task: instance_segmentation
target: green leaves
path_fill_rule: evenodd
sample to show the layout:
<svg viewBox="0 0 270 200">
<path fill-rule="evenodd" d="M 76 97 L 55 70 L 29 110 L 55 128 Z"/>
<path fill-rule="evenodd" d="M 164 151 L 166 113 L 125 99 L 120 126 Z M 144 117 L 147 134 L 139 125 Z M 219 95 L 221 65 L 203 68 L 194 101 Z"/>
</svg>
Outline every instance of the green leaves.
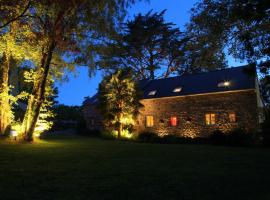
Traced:
<svg viewBox="0 0 270 200">
<path fill-rule="evenodd" d="M 140 106 L 139 99 L 140 95 L 135 82 L 132 78 L 132 72 L 129 68 L 124 70 L 117 70 L 116 72 L 105 77 L 99 86 L 99 92 L 98 90 L 99 100 L 99 108 L 104 117 L 104 124 L 109 124 L 108 129 L 112 128 L 112 129 L 116 130 L 119 124 L 126 126 L 134 126 L 134 119 L 137 113 Z"/>
</svg>

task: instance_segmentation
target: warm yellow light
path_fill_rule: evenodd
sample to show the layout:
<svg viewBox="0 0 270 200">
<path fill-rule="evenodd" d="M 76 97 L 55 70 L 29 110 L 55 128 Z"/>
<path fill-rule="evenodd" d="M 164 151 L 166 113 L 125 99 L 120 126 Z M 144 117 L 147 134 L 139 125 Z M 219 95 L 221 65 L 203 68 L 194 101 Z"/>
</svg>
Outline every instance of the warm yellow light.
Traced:
<svg viewBox="0 0 270 200">
<path fill-rule="evenodd" d="M 40 138 L 40 134 L 39 133 L 35 133 L 34 136 L 38 138 L 39 136 Z"/>
<path fill-rule="evenodd" d="M 11 130 L 10 134 L 11 132 L 11 136 L 16 137 L 18 136 L 18 132 L 15 130 Z"/>
<path fill-rule="evenodd" d="M 227 87 L 231 85 L 230 81 L 226 81 L 218 83 L 218 87 Z"/>
<path fill-rule="evenodd" d="M 132 138 L 132 132 L 131 134 L 128 130 L 124 129 L 122 133 L 122 137 L 125 138 L 129 139 Z"/>
<path fill-rule="evenodd" d="M 224 86 L 229 86 L 230 84 L 230 82 L 229 81 L 225 81 L 224 84 Z"/>
</svg>

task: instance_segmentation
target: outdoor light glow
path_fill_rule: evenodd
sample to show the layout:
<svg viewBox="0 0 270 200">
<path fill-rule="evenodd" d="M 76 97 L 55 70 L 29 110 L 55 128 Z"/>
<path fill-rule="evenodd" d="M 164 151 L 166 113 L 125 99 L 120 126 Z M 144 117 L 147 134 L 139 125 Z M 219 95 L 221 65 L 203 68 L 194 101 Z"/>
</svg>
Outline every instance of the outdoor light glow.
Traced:
<svg viewBox="0 0 270 200">
<path fill-rule="evenodd" d="M 15 130 L 11 130 L 10 134 L 11 132 L 11 136 L 16 137 L 18 136 L 18 132 Z"/>
<path fill-rule="evenodd" d="M 120 120 L 122 124 L 129 125 L 134 125 L 135 123 L 133 117 L 133 115 L 128 115 L 124 117 Z"/>
<path fill-rule="evenodd" d="M 122 136 L 124 138 L 128 138 L 129 140 L 132 136 L 132 132 L 131 134 L 129 131 L 125 129 L 124 131 L 123 129 Z"/>
<path fill-rule="evenodd" d="M 226 87 L 230 86 L 231 82 L 230 84 L 230 81 L 226 81 L 218 83 L 218 87 Z"/>
<path fill-rule="evenodd" d="M 34 136 L 36 137 L 40 137 L 40 134 L 39 133 L 35 133 Z"/>
<path fill-rule="evenodd" d="M 224 86 L 229 86 L 230 84 L 230 82 L 229 81 L 225 81 L 224 84 Z"/>
<path fill-rule="evenodd" d="M 178 93 L 182 91 L 182 87 L 177 87 L 179 88 L 175 88 L 173 91 L 174 93 Z"/>
<path fill-rule="evenodd" d="M 157 91 L 155 90 L 151 91 L 147 94 L 150 96 L 154 96 L 155 95 Z"/>
</svg>

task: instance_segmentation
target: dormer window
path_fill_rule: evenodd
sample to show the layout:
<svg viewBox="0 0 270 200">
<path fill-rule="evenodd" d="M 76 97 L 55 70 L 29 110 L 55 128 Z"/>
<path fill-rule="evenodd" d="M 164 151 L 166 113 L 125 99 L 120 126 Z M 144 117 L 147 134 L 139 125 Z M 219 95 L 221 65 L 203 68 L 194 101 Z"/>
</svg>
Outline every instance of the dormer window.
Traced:
<svg viewBox="0 0 270 200">
<path fill-rule="evenodd" d="M 155 90 L 151 91 L 147 94 L 150 96 L 154 96 L 155 95 L 157 91 Z"/>
<path fill-rule="evenodd" d="M 226 81 L 218 83 L 218 87 L 228 87 L 232 84 L 228 81 Z"/>
<path fill-rule="evenodd" d="M 173 90 L 174 93 L 178 93 L 182 91 L 182 87 L 178 87 Z"/>
</svg>

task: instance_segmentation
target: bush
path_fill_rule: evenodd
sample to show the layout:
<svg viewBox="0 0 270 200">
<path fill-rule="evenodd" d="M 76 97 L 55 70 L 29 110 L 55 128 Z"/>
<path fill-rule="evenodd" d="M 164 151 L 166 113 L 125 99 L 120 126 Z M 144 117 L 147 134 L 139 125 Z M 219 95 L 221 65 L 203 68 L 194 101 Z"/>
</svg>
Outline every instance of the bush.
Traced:
<svg viewBox="0 0 270 200">
<path fill-rule="evenodd" d="M 171 135 L 165 135 L 164 137 L 160 137 L 155 133 L 149 132 L 145 132 L 140 134 L 139 134 L 137 138 L 137 141 L 142 142 L 158 143 L 171 144 L 205 144 L 207 143 L 207 139 L 201 138 L 190 138 L 182 137 L 175 135 L 169 134 Z"/>
<path fill-rule="evenodd" d="M 160 139 L 163 141 L 161 142 L 166 143 L 172 144 L 179 143 L 183 143 L 183 139 L 184 139 L 186 138 L 181 138 L 175 135 L 166 135 Z"/>
<path fill-rule="evenodd" d="M 151 132 L 142 132 L 144 133 L 140 133 L 138 136 L 137 140 L 140 142 L 144 142 L 157 143 L 161 142 L 161 138 L 156 134 Z"/>
<path fill-rule="evenodd" d="M 222 132 L 223 131 L 218 130 L 214 131 L 210 136 L 209 139 L 209 143 L 215 145 L 226 145 L 226 135 Z"/>
<path fill-rule="evenodd" d="M 270 147 L 270 129 L 263 129 L 260 135 L 261 135 L 262 141 L 263 146 Z"/>
<path fill-rule="evenodd" d="M 201 138 L 194 138 L 182 137 L 175 135 L 167 135 L 161 138 L 162 143 L 175 144 L 203 144 L 207 143 L 207 139 Z"/>
<path fill-rule="evenodd" d="M 254 134 L 250 133 L 247 132 L 242 129 L 236 129 L 232 131 L 225 134 L 221 131 L 219 130 L 215 131 L 210 135 L 209 139 L 209 143 L 212 144 L 217 145 L 236 146 L 250 146 L 255 145 L 255 139 Z"/>
<path fill-rule="evenodd" d="M 227 145 L 232 146 L 250 146 L 255 144 L 255 138 L 253 137 L 254 135 L 245 131 L 242 129 L 236 129 L 234 130 L 228 134 L 227 139 Z"/>
<path fill-rule="evenodd" d="M 263 145 L 267 147 L 270 147 L 270 132 L 263 132 Z"/>
<path fill-rule="evenodd" d="M 100 135 L 102 139 L 109 140 L 113 140 L 117 137 L 111 133 L 113 132 L 107 131 L 103 131 L 103 133 L 102 131 Z"/>
<path fill-rule="evenodd" d="M 265 113 L 265 120 L 263 124 L 262 125 L 262 131 L 261 135 L 263 139 L 263 145 L 269 147 L 270 147 L 270 110 L 269 108 L 270 107 L 266 108 Z"/>
</svg>

